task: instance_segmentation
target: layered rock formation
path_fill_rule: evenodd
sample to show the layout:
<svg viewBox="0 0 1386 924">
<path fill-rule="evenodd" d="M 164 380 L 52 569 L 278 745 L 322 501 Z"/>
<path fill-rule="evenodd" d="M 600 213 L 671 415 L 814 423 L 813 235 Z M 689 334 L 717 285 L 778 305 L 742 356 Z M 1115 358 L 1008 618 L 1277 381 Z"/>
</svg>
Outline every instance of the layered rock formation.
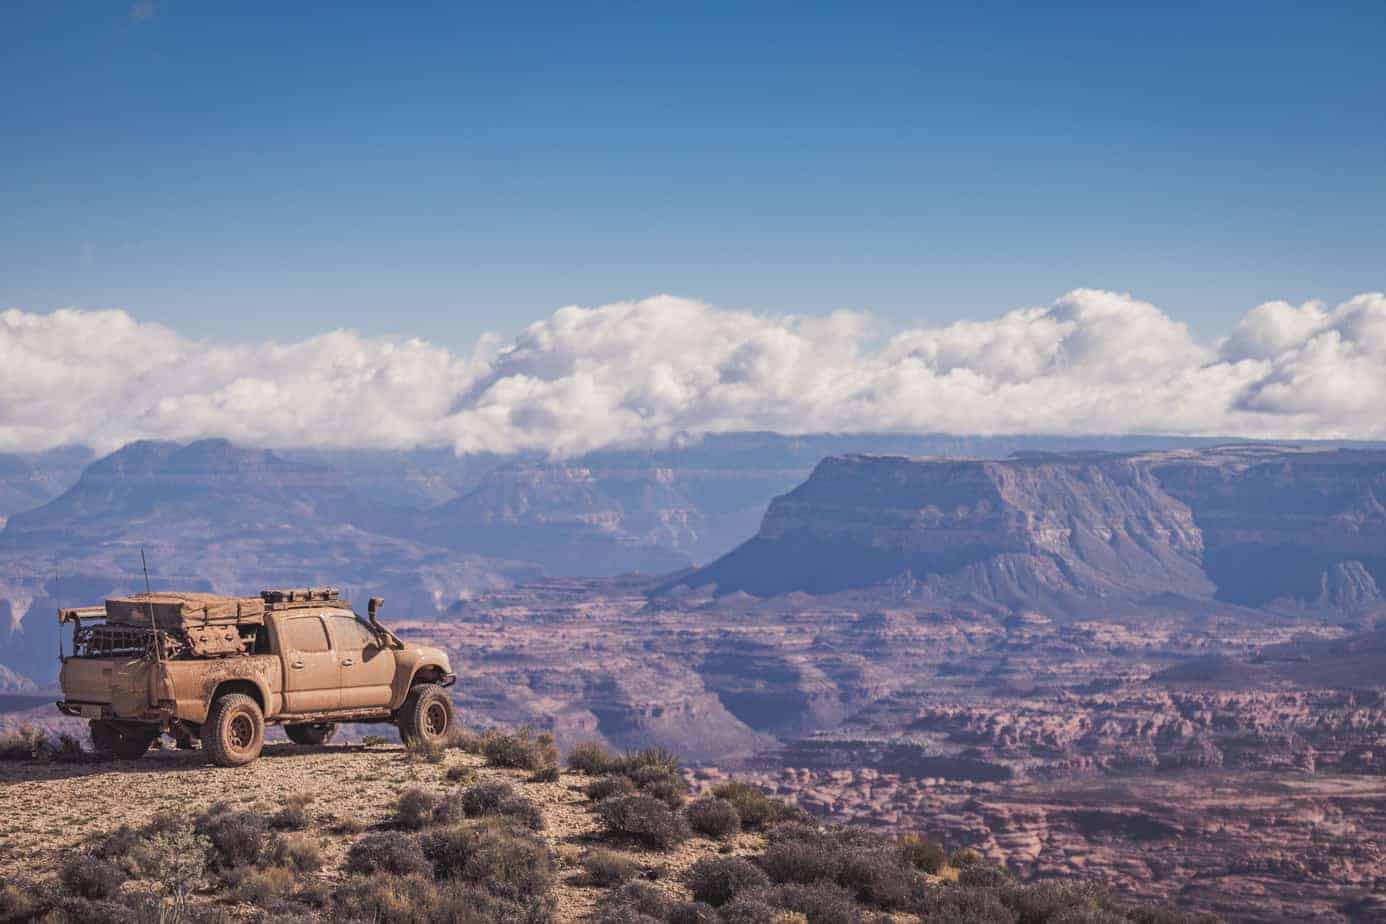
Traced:
<svg viewBox="0 0 1386 924">
<path fill-rule="evenodd" d="M 756 537 L 721 559 L 672 583 L 716 586 L 719 593 L 828 593 L 904 579 L 920 581 L 935 600 L 977 600 L 1003 607 L 1069 615 L 1214 600 L 1242 607 L 1326 608 L 1343 615 L 1380 611 L 1386 558 L 1386 452 L 1238 446 L 1217 449 L 1125 454 L 1029 454 L 1002 461 L 957 461 L 847 455 L 823 460 L 806 483 L 772 502 Z"/>
</svg>

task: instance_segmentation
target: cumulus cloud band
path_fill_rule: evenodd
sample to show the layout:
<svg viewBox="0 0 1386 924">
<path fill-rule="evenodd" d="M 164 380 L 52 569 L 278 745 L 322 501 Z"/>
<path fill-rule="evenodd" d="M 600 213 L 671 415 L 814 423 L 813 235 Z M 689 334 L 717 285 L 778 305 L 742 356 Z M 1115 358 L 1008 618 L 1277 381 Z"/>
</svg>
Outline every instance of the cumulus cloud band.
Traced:
<svg viewBox="0 0 1386 924">
<path fill-rule="evenodd" d="M 1340 305 L 1268 303 L 1253 309 L 1219 342 L 1204 345 L 1157 307 L 1124 294 L 1080 288 L 1045 307 L 1014 310 L 992 320 L 907 329 L 879 342 L 870 316 L 844 311 L 821 317 L 761 316 L 667 295 L 591 308 L 567 307 L 532 325 L 504 349 L 485 339 L 466 357 L 421 340 L 374 339 L 339 330 L 296 343 L 242 346 L 193 341 L 121 311 L 63 310 L 44 315 L 12 310 L 0 313 L 0 451 L 34 450 L 76 442 L 107 450 L 136 438 L 192 439 L 211 435 L 266 446 L 452 446 L 460 452 L 528 450 L 568 454 L 606 447 L 662 445 L 685 433 L 756 429 L 786 432 L 1131 433 L 1307 438 L 1386 438 L 1386 294 L 1363 294 Z"/>
</svg>

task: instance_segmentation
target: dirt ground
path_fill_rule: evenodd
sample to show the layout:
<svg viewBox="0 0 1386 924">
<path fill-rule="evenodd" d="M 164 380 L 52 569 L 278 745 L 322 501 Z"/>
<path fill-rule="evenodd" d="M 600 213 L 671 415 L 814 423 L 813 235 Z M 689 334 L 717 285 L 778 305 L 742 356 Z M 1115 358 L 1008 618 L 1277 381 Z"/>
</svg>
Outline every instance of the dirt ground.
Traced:
<svg viewBox="0 0 1386 924">
<path fill-rule="evenodd" d="M 525 771 L 487 768 L 481 758 L 453 749 L 440 764 L 408 761 L 401 745 L 332 745 L 314 748 L 283 743 L 267 745 L 261 759 L 246 767 L 230 769 L 211 766 L 201 752 L 156 751 L 139 760 L 86 764 L 36 763 L 0 764 L 0 876 L 48 877 L 85 840 L 126 823 L 137 827 L 161 809 L 194 814 L 218 801 L 269 813 L 279 809 L 290 794 L 304 792 L 316 795 L 308 810 L 313 820 L 303 834 L 319 837 L 326 861 L 322 876 L 336 880 L 347 849 L 359 834 L 334 834 L 330 829 L 343 820 L 354 819 L 367 829 L 383 822 L 392 812 L 398 792 L 413 785 L 443 792 L 458 785 L 444 779 L 449 766 L 473 766 L 478 780 L 505 779 L 542 808 L 546 825 L 540 835 L 554 848 L 559 868 L 557 920 L 568 923 L 588 919 L 604 890 L 583 885 L 578 860 L 583 850 L 595 843 L 597 823 L 581 790 L 591 778 L 565 772 L 557 783 L 528 783 Z M 673 895 L 687 898 L 680 874 L 700 857 L 720 851 L 723 845 L 698 837 L 666 852 L 627 851 L 637 862 L 658 873 L 655 881 Z M 759 836 L 743 833 L 731 845 L 733 853 L 753 852 L 763 846 Z"/>
</svg>

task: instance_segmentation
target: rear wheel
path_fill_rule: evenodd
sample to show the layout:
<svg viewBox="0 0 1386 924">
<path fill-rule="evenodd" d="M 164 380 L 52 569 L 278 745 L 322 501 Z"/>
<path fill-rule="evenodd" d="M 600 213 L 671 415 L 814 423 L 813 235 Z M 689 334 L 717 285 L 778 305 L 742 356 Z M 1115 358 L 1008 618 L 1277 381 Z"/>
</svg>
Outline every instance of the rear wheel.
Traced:
<svg viewBox="0 0 1386 924">
<path fill-rule="evenodd" d="M 426 683 L 416 685 L 412 688 L 398 714 L 397 723 L 401 737 L 406 744 L 443 744 L 453 732 L 455 725 L 455 716 L 451 701 L 442 687 L 435 684 Z"/>
<path fill-rule="evenodd" d="M 89 724 L 94 749 L 99 755 L 109 758 L 132 760 L 144 755 L 160 733 L 158 727 L 128 726 L 121 726 L 111 722 L 93 719 Z"/>
<path fill-rule="evenodd" d="M 284 730 L 289 739 L 296 744 L 311 746 L 323 745 L 330 741 L 335 734 L 337 727 L 336 723 L 285 724 Z"/>
<path fill-rule="evenodd" d="M 97 720 L 93 720 L 88 723 L 94 751 L 100 756 L 111 758 L 115 756 L 116 747 L 120 737 L 118 730 L 109 722 Z"/>
<path fill-rule="evenodd" d="M 202 730 L 203 745 L 214 763 L 226 767 L 240 766 L 255 760 L 261 753 L 264 737 L 264 723 L 262 711 L 254 699 L 245 694 L 231 693 L 218 698 L 214 703 Z"/>
</svg>

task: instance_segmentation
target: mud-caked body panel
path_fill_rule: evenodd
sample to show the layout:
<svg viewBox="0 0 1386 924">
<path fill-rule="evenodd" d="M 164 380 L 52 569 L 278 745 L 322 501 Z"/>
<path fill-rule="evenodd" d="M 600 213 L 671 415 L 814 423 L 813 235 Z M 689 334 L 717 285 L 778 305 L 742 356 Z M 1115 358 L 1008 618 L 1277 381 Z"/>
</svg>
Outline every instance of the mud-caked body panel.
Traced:
<svg viewBox="0 0 1386 924">
<path fill-rule="evenodd" d="M 282 711 L 282 674 L 281 659 L 274 655 L 250 655 L 218 658 L 177 660 L 162 663 L 173 691 L 174 710 L 177 718 L 194 725 L 204 722 L 214 700 L 227 692 L 240 692 L 252 696 L 268 719 Z"/>
<path fill-rule="evenodd" d="M 254 702 L 263 722 L 393 721 L 418 683 L 449 685 L 454 679 L 446 653 L 437 648 L 405 644 L 374 621 L 374 600 L 369 622 L 359 617 L 328 588 L 265 592 L 263 610 L 240 598 L 224 604 L 209 595 L 179 594 L 141 595 L 108 603 L 105 616 L 114 613 L 122 622 L 83 631 L 80 620 L 101 614 L 96 608 L 60 611 L 60 620 L 75 622 L 73 656 L 65 657 L 61 675 L 63 712 L 96 720 L 157 724 L 168 730 L 196 731 L 209 722 L 219 700 L 235 694 Z M 98 656 L 113 650 L 128 651 L 143 647 L 144 655 Z M 211 633 L 227 643 L 216 647 L 206 641 Z"/>
</svg>

